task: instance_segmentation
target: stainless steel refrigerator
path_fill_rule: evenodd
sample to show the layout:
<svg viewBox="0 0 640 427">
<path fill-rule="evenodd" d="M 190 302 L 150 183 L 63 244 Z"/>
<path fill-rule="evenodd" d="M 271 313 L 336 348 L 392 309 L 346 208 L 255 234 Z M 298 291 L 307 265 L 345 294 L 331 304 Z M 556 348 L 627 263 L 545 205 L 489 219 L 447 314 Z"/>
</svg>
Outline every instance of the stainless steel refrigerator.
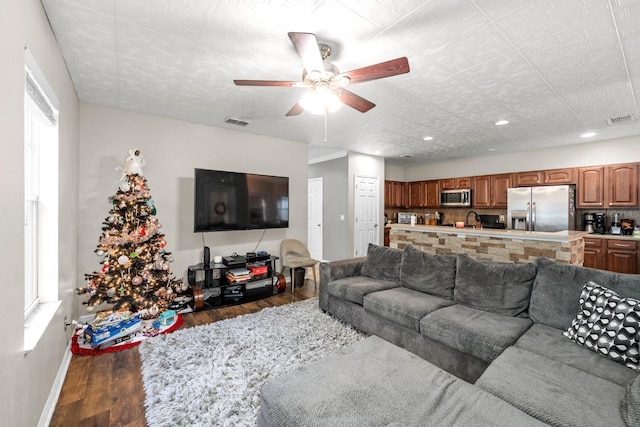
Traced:
<svg viewBox="0 0 640 427">
<path fill-rule="evenodd" d="M 531 231 L 552 232 L 566 230 L 574 230 L 576 223 L 575 200 L 575 185 L 559 185 L 555 186 L 523 187 L 508 189 L 507 202 L 507 229 Z"/>
</svg>

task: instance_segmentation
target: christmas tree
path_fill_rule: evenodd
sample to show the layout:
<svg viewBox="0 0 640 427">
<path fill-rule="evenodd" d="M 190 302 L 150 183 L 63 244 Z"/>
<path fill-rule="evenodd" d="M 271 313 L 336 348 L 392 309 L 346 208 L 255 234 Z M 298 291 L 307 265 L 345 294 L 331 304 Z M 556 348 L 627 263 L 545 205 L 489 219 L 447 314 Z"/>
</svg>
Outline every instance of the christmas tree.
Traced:
<svg viewBox="0 0 640 427">
<path fill-rule="evenodd" d="M 139 150 L 131 150 L 125 164 L 117 193 L 109 198 L 112 207 L 107 218 L 103 221 L 102 234 L 95 252 L 101 259 L 102 267 L 100 271 L 85 275 L 87 287 L 78 289 L 78 294 L 85 294 L 88 298 L 83 304 L 88 305 L 88 311 L 103 303 L 112 304 L 113 310 L 127 310 L 141 313 L 142 317 L 154 317 L 166 309 L 176 295 L 184 291 L 182 279 L 178 280 L 172 277 L 169 265 L 173 260 L 170 252 L 165 251 L 166 241 L 160 231 L 161 225 L 155 216 L 156 209 L 142 171 L 144 160 Z"/>
</svg>

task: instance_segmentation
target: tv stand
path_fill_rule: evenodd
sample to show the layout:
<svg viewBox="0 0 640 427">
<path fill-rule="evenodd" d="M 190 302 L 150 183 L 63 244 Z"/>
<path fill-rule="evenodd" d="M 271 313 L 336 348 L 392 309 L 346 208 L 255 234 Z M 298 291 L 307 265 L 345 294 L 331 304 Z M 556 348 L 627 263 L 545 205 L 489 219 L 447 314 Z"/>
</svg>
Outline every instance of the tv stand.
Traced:
<svg viewBox="0 0 640 427">
<path fill-rule="evenodd" d="M 194 311 L 244 303 L 261 299 L 274 294 L 276 276 L 276 261 L 280 258 L 276 256 L 269 256 L 259 260 L 252 259 L 248 261 L 245 256 L 227 257 L 233 258 L 233 262 L 228 264 L 211 262 L 207 265 L 201 263 L 188 267 L 187 275 L 188 281 L 193 293 L 192 307 Z M 239 269 L 253 270 L 257 273 L 248 278 L 241 277 L 234 281 L 232 273 Z"/>
</svg>

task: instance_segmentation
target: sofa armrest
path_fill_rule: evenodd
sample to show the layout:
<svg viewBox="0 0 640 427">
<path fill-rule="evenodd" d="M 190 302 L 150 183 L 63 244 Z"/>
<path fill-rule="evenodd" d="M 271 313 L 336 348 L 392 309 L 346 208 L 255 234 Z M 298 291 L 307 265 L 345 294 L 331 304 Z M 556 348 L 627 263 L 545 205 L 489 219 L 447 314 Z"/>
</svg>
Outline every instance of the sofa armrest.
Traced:
<svg viewBox="0 0 640 427">
<path fill-rule="evenodd" d="M 327 312 L 328 306 L 328 291 L 327 286 L 329 282 L 342 278 L 349 277 L 359 276 L 363 264 L 366 257 L 361 257 L 328 262 L 323 262 L 320 264 L 319 295 L 319 307 Z"/>
</svg>

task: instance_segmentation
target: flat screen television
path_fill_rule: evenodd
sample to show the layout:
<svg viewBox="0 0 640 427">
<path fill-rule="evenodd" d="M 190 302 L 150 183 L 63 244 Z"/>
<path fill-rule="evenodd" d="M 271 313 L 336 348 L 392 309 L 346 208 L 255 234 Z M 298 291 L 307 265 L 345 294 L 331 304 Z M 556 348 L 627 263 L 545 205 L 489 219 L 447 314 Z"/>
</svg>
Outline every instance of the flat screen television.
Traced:
<svg viewBox="0 0 640 427">
<path fill-rule="evenodd" d="M 194 216 L 194 232 L 201 232 L 281 228 L 287 228 L 289 221 L 289 177 L 283 177 L 212 170 L 196 168 L 194 172 L 195 181 Z"/>
</svg>

